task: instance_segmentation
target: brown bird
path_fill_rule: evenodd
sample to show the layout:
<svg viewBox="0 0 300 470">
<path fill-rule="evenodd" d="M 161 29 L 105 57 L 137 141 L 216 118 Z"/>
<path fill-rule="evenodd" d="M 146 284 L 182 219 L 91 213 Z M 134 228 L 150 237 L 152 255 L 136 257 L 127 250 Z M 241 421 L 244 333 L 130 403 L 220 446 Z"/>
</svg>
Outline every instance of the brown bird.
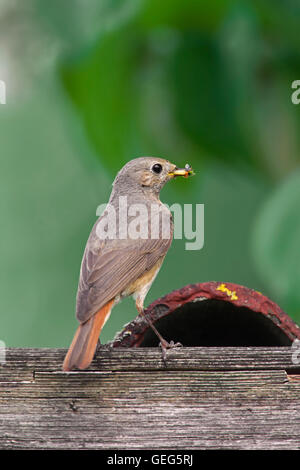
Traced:
<svg viewBox="0 0 300 470">
<path fill-rule="evenodd" d="M 128 162 L 116 176 L 109 202 L 104 212 L 96 222 L 90 234 L 84 253 L 81 266 L 76 305 L 76 316 L 80 323 L 63 363 L 63 371 L 69 371 L 75 368 L 84 369 L 88 367 L 94 356 L 100 333 L 114 306 L 123 298 L 132 295 L 136 302 L 136 307 L 139 313 L 144 316 L 144 300 L 171 244 L 173 235 L 173 225 L 171 212 L 159 199 L 160 190 L 165 183 L 176 176 L 188 176 L 194 173 L 188 164 L 183 170 L 168 161 L 160 158 L 148 157 L 141 157 Z M 159 339 L 163 350 L 176 346 L 173 342 L 169 343 L 161 336 L 153 324 L 147 321 Z"/>
</svg>

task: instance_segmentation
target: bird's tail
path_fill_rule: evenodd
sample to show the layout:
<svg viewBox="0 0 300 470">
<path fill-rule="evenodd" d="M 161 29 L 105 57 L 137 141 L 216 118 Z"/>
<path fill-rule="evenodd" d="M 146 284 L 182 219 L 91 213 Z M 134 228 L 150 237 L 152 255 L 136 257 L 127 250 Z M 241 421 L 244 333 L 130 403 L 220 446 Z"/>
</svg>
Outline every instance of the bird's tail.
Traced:
<svg viewBox="0 0 300 470">
<path fill-rule="evenodd" d="M 63 366 L 63 371 L 69 371 L 75 368 L 84 369 L 88 367 L 94 356 L 99 336 L 104 325 L 110 314 L 114 301 L 113 299 L 106 304 L 87 321 L 79 325 L 64 361 Z"/>
</svg>

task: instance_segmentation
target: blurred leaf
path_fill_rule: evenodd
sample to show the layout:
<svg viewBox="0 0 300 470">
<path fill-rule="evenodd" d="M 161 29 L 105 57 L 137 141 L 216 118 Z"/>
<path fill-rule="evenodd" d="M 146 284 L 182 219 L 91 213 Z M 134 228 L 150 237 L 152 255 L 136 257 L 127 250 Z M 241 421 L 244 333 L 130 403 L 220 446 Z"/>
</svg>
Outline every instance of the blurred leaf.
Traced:
<svg viewBox="0 0 300 470">
<path fill-rule="evenodd" d="M 27 4 L 32 4 L 31 8 L 38 16 L 40 22 L 48 32 L 52 34 L 55 39 L 60 41 L 64 55 L 75 54 L 84 49 L 89 44 L 93 43 L 97 37 L 105 32 L 117 30 L 130 21 L 135 16 L 139 9 L 141 4 L 141 0 L 132 0 L 128 1 L 118 0 L 89 0 L 88 3 L 84 0 L 73 0 L 71 9 L 69 1 L 53 0 L 46 2 L 43 0 L 27 0 Z"/>
<path fill-rule="evenodd" d="M 253 237 L 253 251 L 256 264 L 261 276 L 268 285 L 274 294 L 274 297 L 278 299 L 289 314 L 299 321 L 300 317 L 300 219 L 300 169 L 282 183 L 273 193 L 263 206 L 254 226 Z"/>
<path fill-rule="evenodd" d="M 141 11 L 139 20 L 143 27 L 150 28 L 164 25 L 178 28 L 184 30 L 190 30 L 201 29 L 201 31 L 213 31 L 217 26 L 230 7 L 237 2 L 234 0 L 189 0 L 184 2 L 181 0 L 164 0 L 164 3 L 160 0 L 145 0 L 144 7 Z"/>
<path fill-rule="evenodd" d="M 137 46 L 136 36 L 127 31 L 126 35 L 121 33 L 115 34 L 109 34 L 102 38 L 94 49 L 80 62 L 66 65 L 62 69 L 63 80 L 76 105 L 83 115 L 88 134 L 99 155 L 103 155 L 112 170 L 117 171 L 127 160 L 129 155 L 136 155 L 136 141 L 139 137 L 136 120 L 137 112 L 137 97 L 133 77 L 133 65 L 135 57 L 138 51 Z"/>
<path fill-rule="evenodd" d="M 268 134 L 264 135 L 262 121 L 271 129 L 284 99 L 290 107 L 290 85 L 299 69 L 297 47 L 282 38 L 283 32 L 267 7 L 261 12 L 256 4 L 247 1 L 240 3 L 230 2 L 190 2 L 168 1 L 164 4 L 145 1 L 117 28 L 103 29 L 96 42 L 91 42 L 91 46 L 73 55 L 73 59 L 61 66 L 61 75 L 65 86 L 83 119 L 88 135 L 95 149 L 111 170 L 115 171 L 130 158 L 143 154 L 156 154 L 174 159 L 184 154 L 188 161 L 216 159 L 238 165 L 240 169 L 252 167 L 270 177 L 280 178 L 283 172 L 294 168 L 298 159 L 299 141 L 295 147 L 298 116 L 293 110 L 288 110 L 284 120 L 285 149 L 276 144 L 277 167 L 269 164 L 273 153 Z M 264 24 L 269 15 L 272 22 Z M 118 2 L 116 6 L 116 17 L 120 6 Z M 291 18 L 286 7 L 286 19 Z M 111 16 L 114 7 L 109 3 Z M 291 151 L 282 153 L 288 147 Z M 271 29 L 272 35 L 266 34 Z"/>
<path fill-rule="evenodd" d="M 240 138 L 238 123 L 235 116 L 234 97 L 234 90 L 223 69 L 220 55 L 218 49 L 213 41 L 198 34 L 185 34 L 181 45 L 177 51 L 170 71 L 169 78 L 174 91 L 175 111 L 179 122 L 186 134 L 201 147 L 204 147 L 209 154 L 214 154 L 221 158 L 231 159 L 232 154 L 236 157 L 242 153 L 245 157 L 248 153 Z"/>
</svg>

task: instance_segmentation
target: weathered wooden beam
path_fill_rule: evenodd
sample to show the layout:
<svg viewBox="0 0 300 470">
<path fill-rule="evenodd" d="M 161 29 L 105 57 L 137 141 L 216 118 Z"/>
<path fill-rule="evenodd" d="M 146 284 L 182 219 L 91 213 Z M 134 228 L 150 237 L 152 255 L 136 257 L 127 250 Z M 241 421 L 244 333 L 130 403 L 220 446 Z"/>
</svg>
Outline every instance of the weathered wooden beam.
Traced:
<svg viewBox="0 0 300 470">
<path fill-rule="evenodd" d="M 167 368 L 162 359 L 161 349 L 157 348 L 110 348 L 105 346 L 97 351 L 96 356 L 88 370 L 163 370 L 235 370 L 282 369 L 290 371 L 300 370 L 300 353 L 299 357 L 299 364 L 293 363 L 292 356 L 294 350 L 290 347 L 188 347 L 172 349 L 167 352 Z M 17 374 L 30 374 L 35 371 L 56 371 L 61 370 L 62 363 L 67 349 L 33 349 L 11 348 L 6 351 L 6 364 L 0 366 L 0 377 L 13 371 Z"/>
<path fill-rule="evenodd" d="M 6 356 L 6 362 L 0 366 L 0 448 L 7 449 L 199 449 L 207 448 L 250 449 L 298 449 L 300 444 L 300 394 L 299 365 L 292 363 L 292 350 L 288 347 L 264 348 L 182 348 L 168 352 L 167 367 L 162 363 L 160 350 L 156 348 L 102 348 L 89 369 L 85 371 L 61 372 L 61 366 L 66 350 L 58 349 L 8 349 Z"/>
</svg>

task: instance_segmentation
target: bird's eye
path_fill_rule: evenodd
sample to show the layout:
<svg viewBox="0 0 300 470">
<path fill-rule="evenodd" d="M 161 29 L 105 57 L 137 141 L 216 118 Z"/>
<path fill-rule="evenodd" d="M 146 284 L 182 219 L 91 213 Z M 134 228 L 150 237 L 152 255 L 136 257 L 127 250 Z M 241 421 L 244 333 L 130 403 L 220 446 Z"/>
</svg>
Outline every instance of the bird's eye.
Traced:
<svg viewBox="0 0 300 470">
<path fill-rule="evenodd" d="M 161 173 L 162 169 L 162 165 L 157 163 L 152 166 L 152 171 L 157 174 Z"/>
</svg>

